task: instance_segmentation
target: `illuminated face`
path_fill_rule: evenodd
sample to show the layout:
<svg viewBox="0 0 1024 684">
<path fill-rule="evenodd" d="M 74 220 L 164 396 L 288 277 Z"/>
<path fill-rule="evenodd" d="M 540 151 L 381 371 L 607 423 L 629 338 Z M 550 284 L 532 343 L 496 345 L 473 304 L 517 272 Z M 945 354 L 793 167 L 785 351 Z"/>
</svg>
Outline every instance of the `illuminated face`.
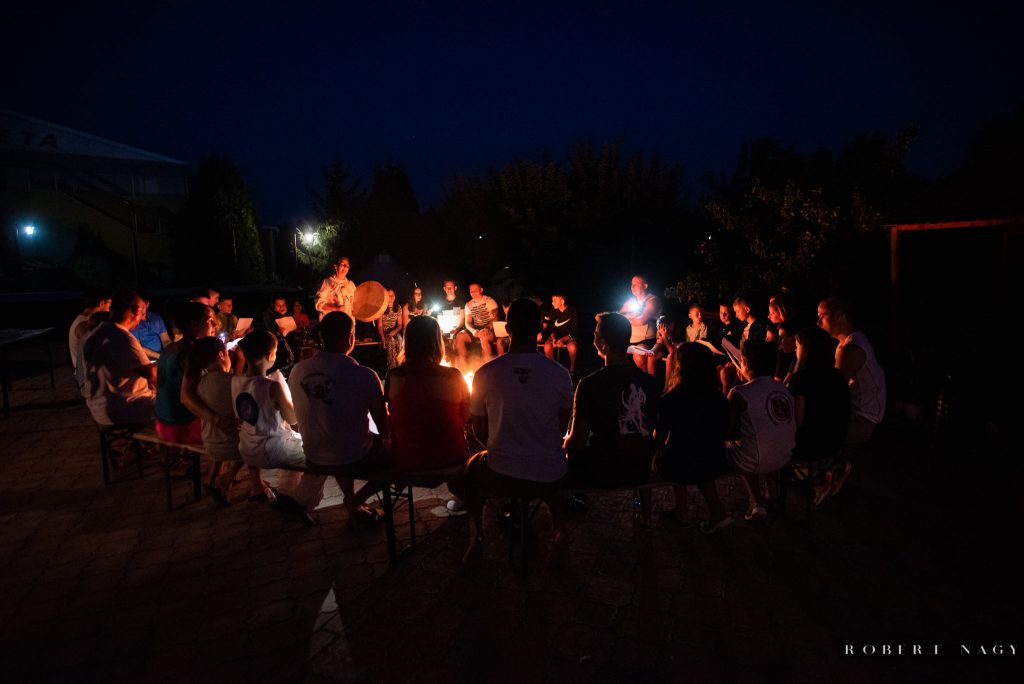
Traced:
<svg viewBox="0 0 1024 684">
<path fill-rule="evenodd" d="M 688 314 L 690 319 L 693 325 L 696 326 L 700 324 L 702 320 L 702 315 L 701 310 L 697 308 L 692 308 Z"/>
<path fill-rule="evenodd" d="M 227 314 L 233 314 L 233 299 L 224 299 L 219 302 L 217 306 L 219 312 Z"/>
<path fill-rule="evenodd" d="M 393 306 L 395 301 L 396 296 L 394 290 L 386 290 L 386 297 L 387 305 L 389 308 Z"/>
<path fill-rule="evenodd" d="M 97 310 L 104 312 L 109 312 L 112 304 L 112 299 L 105 299 L 100 302 Z"/>
<path fill-rule="evenodd" d="M 719 315 L 720 321 L 724 324 L 730 323 L 731 319 L 731 313 L 729 307 L 725 305 L 720 305 L 719 310 Z"/>
<path fill-rule="evenodd" d="M 647 284 L 643 278 L 639 276 L 634 276 L 631 280 L 631 293 L 639 299 L 645 295 L 648 288 Z"/>
<path fill-rule="evenodd" d="M 781 311 L 777 305 L 773 304 L 769 304 L 769 312 L 768 317 L 770 321 L 774 324 L 780 323 L 784 320 Z"/>
<path fill-rule="evenodd" d="M 207 310 L 207 314 L 199 324 L 196 334 L 197 339 L 211 336 L 216 332 L 217 324 L 215 317 L 213 315 L 211 310 Z"/>
<path fill-rule="evenodd" d="M 231 363 L 229 354 L 226 349 L 223 349 L 218 352 L 218 361 L 221 368 L 224 372 L 229 372 L 231 368 Z"/>
<path fill-rule="evenodd" d="M 552 307 L 560 311 L 565 307 L 565 298 L 558 296 L 552 296 Z"/>
<path fill-rule="evenodd" d="M 454 281 L 446 281 L 443 285 L 443 290 L 448 300 L 452 300 L 455 298 L 455 294 L 457 287 Z"/>
<path fill-rule="evenodd" d="M 282 298 L 283 299 L 276 299 L 274 302 L 274 311 L 279 314 L 286 315 L 288 312 L 286 300 Z"/>
<path fill-rule="evenodd" d="M 832 330 L 832 317 L 824 302 L 819 304 L 817 311 L 817 325 L 831 334 Z"/>
<path fill-rule="evenodd" d="M 303 309 L 301 302 L 297 301 L 296 300 L 293 304 L 293 313 L 296 314 L 302 313 Z"/>
<path fill-rule="evenodd" d="M 348 258 L 343 258 L 335 265 L 336 273 L 337 278 L 345 278 L 350 268 L 350 264 Z"/>
<path fill-rule="evenodd" d="M 745 323 L 749 318 L 750 308 L 742 303 L 737 303 L 732 306 L 737 319 Z"/>
<path fill-rule="evenodd" d="M 216 306 L 220 300 L 220 293 L 215 291 L 210 290 L 209 301 L 209 306 Z"/>
<path fill-rule="evenodd" d="M 422 291 L 419 287 L 413 290 L 413 302 L 417 303 L 421 302 L 423 298 Z"/>
<path fill-rule="evenodd" d="M 477 284 L 471 284 L 469 290 L 470 294 L 473 300 L 479 300 L 483 295 L 483 291 L 481 286 Z"/>
</svg>

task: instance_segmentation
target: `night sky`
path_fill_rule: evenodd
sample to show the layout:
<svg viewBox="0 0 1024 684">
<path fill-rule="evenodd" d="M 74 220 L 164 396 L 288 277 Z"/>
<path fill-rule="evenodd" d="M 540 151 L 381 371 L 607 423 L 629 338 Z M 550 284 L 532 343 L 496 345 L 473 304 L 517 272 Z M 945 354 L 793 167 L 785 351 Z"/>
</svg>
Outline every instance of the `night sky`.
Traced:
<svg viewBox="0 0 1024 684">
<path fill-rule="evenodd" d="M 319 185 L 321 168 L 337 155 L 367 181 L 375 165 L 389 161 L 406 165 L 422 206 L 436 205 L 449 175 L 500 166 L 516 157 L 560 157 L 579 138 L 623 142 L 628 150 L 654 153 L 685 168 L 687 193 L 699 190 L 704 171 L 732 170 L 740 145 L 760 135 L 780 138 L 806 150 L 839 146 L 856 134 L 878 130 L 887 134 L 915 121 L 923 127 L 909 161 L 912 171 L 929 178 L 956 168 L 980 122 L 1009 113 L 1024 97 L 1024 61 L 1020 44 L 1020 12 L 965 3 L 959 10 L 935 10 L 931 2 L 879 10 L 858 2 L 823 10 L 815 2 L 722 3 L 715 9 L 680 8 L 685 3 L 549 3 L 559 8 L 508 2 L 396 3 L 292 2 L 287 9 L 224 8 L 215 2 L 60 3 L 39 1 L 1 10 L 0 47 L 5 73 L 0 106 L 195 164 L 207 153 L 227 154 L 240 166 L 265 222 L 300 220 L 311 215 L 306 183 Z"/>
</svg>

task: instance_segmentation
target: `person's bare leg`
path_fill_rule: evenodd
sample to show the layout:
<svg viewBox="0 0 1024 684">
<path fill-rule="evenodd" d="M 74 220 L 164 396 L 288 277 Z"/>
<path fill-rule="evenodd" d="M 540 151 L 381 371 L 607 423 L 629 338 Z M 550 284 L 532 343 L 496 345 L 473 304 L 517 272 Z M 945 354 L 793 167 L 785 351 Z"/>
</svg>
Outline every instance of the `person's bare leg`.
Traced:
<svg viewBox="0 0 1024 684">
<path fill-rule="evenodd" d="M 264 492 L 266 488 L 266 484 L 262 478 L 261 472 L 260 468 L 249 466 L 249 488 L 251 497 L 258 496 Z"/>
<path fill-rule="evenodd" d="M 727 516 L 721 501 L 715 481 L 699 484 L 698 488 L 706 502 L 709 510 L 709 518 L 708 527 L 711 528 Z"/>
<path fill-rule="evenodd" d="M 494 339 L 492 335 L 486 330 L 482 330 L 478 336 L 478 340 L 480 341 L 482 356 L 485 363 L 490 360 L 493 356 L 491 345 Z"/>
<path fill-rule="evenodd" d="M 639 354 L 632 355 L 634 362 L 639 369 L 645 372 L 647 371 L 646 360 L 646 356 Z"/>
<path fill-rule="evenodd" d="M 466 562 L 472 558 L 476 553 L 482 552 L 483 538 L 483 515 L 484 501 L 474 498 L 466 500 L 468 514 L 468 524 L 469 540 L 467 548 L 462 558 L 462 562 Z"/>
<path fill-rule="evenodd" d="M 357 504 L 354 489 L 354 482 L 352 479 L 335 476 L 335 479 L 343 496 L 343 502 L 348 512 L 351 520 L 360 506 Z"/>
<path fill-rule="evenodd" d="M 750 507 L 752 510 L 756 507 L 763 507 L 759 492 L 759 479 L 757 475 L 746 473 L 741 473 L 741 478 L 747 490 Z"/>
<path fill-rule="evenodd" d="M 218 481 L 218 477 L 221 471 L 222 461 L 214 460 L 210 472 L 209 487 L 214 489 L 219 488 Z"/>
<path fill-rule="evenodd" d="M 554 344 L 550 338 L 545 340 L 543 344 L 544 353 L 547 358 L 553 360 L 554 358 Z"/>
<path fill-rule="evenodd" d="M 563 498 L 557 495 L 553 495 L 544 499 L 552 518 L 552 548 L 557 549 L 564 548 L 568 543 L 568 535 L 565 526 L 565 516 L 563 508 Z"/>
<path fill-rule="evenodd" d="M 468 367 L 467 362 L 467 356 L 468 352 L 467 347 L 470 338 L 466 332 L 461 331 L 455 336 L 454 342 L 457 356 L 459 369 L 465 372 Z"/>
<path fill-rule="evenodd" d="M 565 345 L 568 352 L 570 364 L 570 372 L 573 373 L 575 372 L 575 367 L 577 351 L 577 346 L 575 342 L 569 342 Z"/>
<path fill-rule="evenodd" d="M 672 487 L 675 503 L 675 507 L 672 513 L 672 517 L 681 525 L 685 525 L 689 524 L 688 511 L 688 498 L 687 485 L 672 485 Z"/>
</svg>

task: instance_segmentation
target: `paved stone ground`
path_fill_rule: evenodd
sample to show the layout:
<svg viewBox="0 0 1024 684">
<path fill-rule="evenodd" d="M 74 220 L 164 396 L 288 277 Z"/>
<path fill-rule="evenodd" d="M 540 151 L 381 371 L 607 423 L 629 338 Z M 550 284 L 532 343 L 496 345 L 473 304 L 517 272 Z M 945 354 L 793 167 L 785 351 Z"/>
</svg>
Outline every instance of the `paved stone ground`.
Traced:
<svg viewBox="0 0 1024 684">
<path fill-rule="evenodd" d="M 844 657 L 844 643 L 1015 643 L 1021 649 L 1021 590 L 1016 561 L 1019 465 L 988 466 L 971 475 L 921 433 L 898 425 L 889 429 L 859 465 L 843 493 L 805 521 L 801 502 L 791 501 L 789 518 L 774 514 L 765 524 L 741 524 L 711 538 L 665 521 L 649 532 L 634 523 L 631 495 L 611 493 L 592 497 L 592 509 L 570 525 L 573 541 L 567 554 L 551 558 L 544 540 L 549 522 L 542 512 L 525 578 L 509 564 L 507 541 L 492 524 L 483 559 L 464 568 L 459 561 L 466 537 L 465 517 L 445 517 L 444 490 L 424 493 L 415 504 L 421 536 L 416 554 L 390 566 L 382 528 L 355 534 L 346 530 L 344 509 L 334 504 L 318 511 L 319 525 L 310 529 L 262 504 L 239 502 L 223 510 L 209 498 L 168 514 L 160 470 L 150 466 L 144 478 L 103 486 L 95 432 L 64 368 L 55 392 L 41 376 L 15 383 L 13 416 L 0 422 L 0 655 L 4 681 L 236 680 L 373 682 L 550 681 L 818 682 L 1003 681 L 1020 676 L 1022 656 L 864 658 Z M 745 506 L 737 481 L 722 484 L 729 506 L 739 514 Z M 667 507 L 666 490 L 655 495 L 659 507 Z M 690 509 L 699 517 L 703 509 L 695 498 Z M 187 483 L 179 482 L 177 495 L 187 497 Z"/>
</svg>

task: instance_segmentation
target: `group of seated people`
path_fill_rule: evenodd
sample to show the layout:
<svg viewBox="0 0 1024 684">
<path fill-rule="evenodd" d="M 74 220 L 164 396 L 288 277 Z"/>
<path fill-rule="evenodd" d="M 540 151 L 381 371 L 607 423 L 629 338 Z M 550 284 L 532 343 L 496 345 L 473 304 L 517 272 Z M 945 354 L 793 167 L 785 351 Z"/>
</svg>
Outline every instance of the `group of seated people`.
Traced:
<svg viewBox="0 0 1024 684">
<path fill-rule="evenodd" d="M 144 425 L 154 418 L 158 436 L 175 443 L 203 443 L 215 462 L 207 490 L 224 505 L 239 470 L 248 465 L 249 500 L 266 500 L 311 524 L 329 472 L 341 488 L 352 527 L 366 526 L 378 517 L 365 503 L 386 479 L 407 473 L 438 473 L 447 481 L 456 504 L 469 510 L 470 556 L 480 548 L 484 499 L 495 496 L 542 498 L 553 519 L 553 544 L 565 543 L 565 490 L 626 487 L 646 483 L 653 474 L 675 486 L 675 520 L 687 525 L 686 486 L 697 485 L 710 511 L 700 529 L 712 534 L 734 522 L 719 500 L 715 480 L 729 472 L 739 473 L 748 493 L 747 520 L 764 518 L 771 477 L 790 464 L 815 483 L 817 501 L 839 492 L 852 467 L 843 446 L 866 442 L 885 412 L 885 379 L 867 339 L 856 327 L 846 302 L 832 297 L 819 303 L 817 325 L 786 329 L 782 295 L 770 316 L 776 327 L 760 326 L 744 298 L 732 304 L 738 326 L 723 306 L 721 337 L 734 336 L 741 350 L 727 391 L 723 391 L 724 363 L 708 337 L 700 306 L 692 307 L 685 337 L 677 337 L 662 320 L 661 331 L 637 340 L 638 315 L 647 309 L 646 282 L 633 281 L 642 304 L 624 313 L 607 312 L 597 315 L 593 344 L 604 366 L 574 384 L 569 369 L 548 357 L 555 345 L 575 344 L 575 317 L 557 295 L 547 324 L 537 301 L 513 300 L 505 311 L 506 351 L 477 369 L 469 389 L 459 369 L 444 366 L 446 337 L 456 344 L 462 334 L 479 337 L 493 311 L 478 285 L 470 288 L 472 300 L 459 303 L 454 282 L 445 283 L 446 302 L 467 315 L 453 336 L 429 312 L 421 293 L 410 301 L 397 358 L 384 379 L 352 358 L 356 321 L 340 307 L 324 311 L 317 328 L 321 350 L 291 366 L 287 379 L 277 366 L 281 331 L 256 329 L 242 336 L 234 358 L 217 330 L 232 330 L 230 309 L 216 313 L 209 298 L 186 302 L 177 313 L 170 340 L 153 360 L 133 332 L 148 317 L 147 301 L 133 291 L 122 292 L 110 299 L 91 299 L 70 334 L 95 317 L 73 347 L 86 403 L 100 425 Z M 663 344 L 669 390 L 660 385 L 631 352 L 644 343 Z M 794 362 L 780 373 L 781 340 L 791 339 Z M 276 489 L 269 488 L 260 471 L 287 467 Z M 651 525 L 650 492 L 642 496 L 642 523 Z M 369 483 L 355 492 L 356 478 Z"/>
</svg>

